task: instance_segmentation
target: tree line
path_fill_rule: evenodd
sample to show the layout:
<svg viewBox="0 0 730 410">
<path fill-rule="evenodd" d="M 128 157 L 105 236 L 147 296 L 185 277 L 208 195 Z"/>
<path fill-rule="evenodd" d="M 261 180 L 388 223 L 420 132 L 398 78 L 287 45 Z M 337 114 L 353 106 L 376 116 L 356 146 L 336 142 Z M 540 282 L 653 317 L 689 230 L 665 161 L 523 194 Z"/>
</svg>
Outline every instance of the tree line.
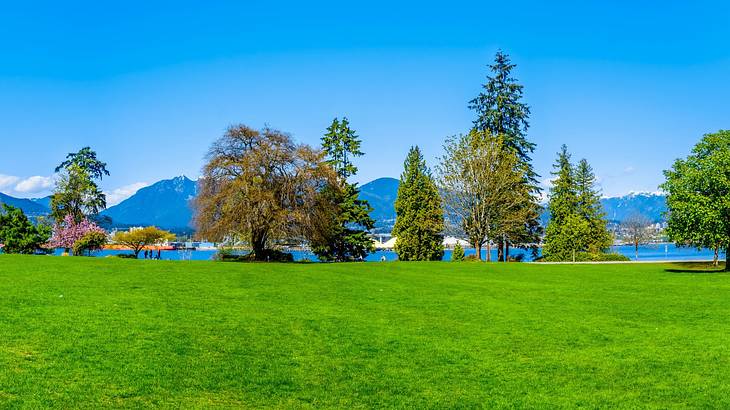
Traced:
<svg viewBox="0 0 730 410">
<path fill-rule="evenodd" d="M 600 194 L 593 171 L 586 158 L 574 163 L 566 146 L 562 146 L 554 165 L 547 206 L 550 218 L 545 228 L 540 223 L 542 190 L 531 160 L 537 145 L 528 139 L 530 108 L 523 100 L 523 87 L 513 75 L 515 66 L 502 51 L 497 53 L 479 94 L 467 104 L 476 116 L 467 132 L 445 138 L 443 152 L 432 172 L 418 146 L 411 147 L 405 159 L 395 206 L 397 218 L 392 233 L 396 239 L 395 250 L 400 260 L 442 260 L 445 234 L 465 238 L 475 249 L 474 259 L 481 259 L 481 250 L 486 248 L 486 259 L 491 261 L 491 249 L 497 247 L 497 261 L 511 261 L 510 250 L 516 246 L 531 251 L 536 258 L 541 245 L 543 261 L 611 260 L 621 258 L 607 253 L 613 240 L 599 201 Z M 213 241 L 246 246 L 251 250 L 243 259 L 261 261 L 284 261 L 293 259 L 282 248 L 307 245 L 320 261 L 361 261 L 374 250 L 369 232 L 374 226 L 369 203 L 360 199 L 359 185 L 350 181 L 357 174 L 356 159 L 363 156 L 360 138 L 346 117 L 335 118 L 323 133 L 320 148 L 296 143 L 289 134 L 272 128 L 255 129 L 243 124 L 231 126 L 208 150 L 194 205 L 197 235 Z M 19 211 L 5 205 L 0 213 L 0 239 L 6 253 L 31 253 L 50 248 L 63 248 L 76 254 L 87 254 L 107 243 L 99 226 L 109 222 L 98 215 L 106 206 L 106 198 L 97 183 L 110 173 L 88 146 L 68 156 L 55 170 L 59 175 L 51 200 L 51 219 L 32 222 Z M 661 187 L 667 194 L 668 236 L 680 246 L 706 247 L 715 250 L 715 258 L 730 247 L 730 131 L 705 135 L 687 158 L 678 160 L 665 173 L 666 181 Z M 135 256 L 145 245 L 171 238 L 168 232 L 147 229 L 117 234 L 115 241 L 133 248 Z M 627 225 L 637 249 L 642 233 L 640 227 Z M 464 258 L 464 250 L 459 244 L 453 253 L 455 261 Z"/>
</svg>

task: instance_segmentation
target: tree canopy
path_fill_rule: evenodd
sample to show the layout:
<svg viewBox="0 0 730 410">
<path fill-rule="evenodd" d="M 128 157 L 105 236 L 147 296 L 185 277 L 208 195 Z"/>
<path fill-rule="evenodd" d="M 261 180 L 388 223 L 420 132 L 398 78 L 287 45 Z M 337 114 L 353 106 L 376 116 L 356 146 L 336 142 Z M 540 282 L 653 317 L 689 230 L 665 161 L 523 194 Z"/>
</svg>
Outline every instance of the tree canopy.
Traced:
<svg viewBox="0 0 730 410">
<path fill-rule="evenodd" d="M 169 232 L 151 226 L 142 228 L 134 229 L 125 232 L 121 231 L 115 233 L 112 239 L 116 244 L 128 247 L 131 249 L 135 257 L 138 257 L 141 250 L 148 246 L 157 245 L 161 244 L 166 241 L 171 241 L 175 239 L 175 235 Z"/>
<path fill-rule="evenodd" d="M 106 208 L 106 196 L 99 187 L 95 180 L 101 180 L 104 175 L 109 175 L 106 164 L 98 160 L 95 152 L 87 146 L 78 152 L 68 154 L 66 159 L 54 170 L 60 173 L 51 200 L 52 215 L 59 224 L 68 215 L 72 215 L 75 221 L 79 222 L 87 217 L 93 217 Z"/>
<path fill-rule="evenodd" d="M 52 235 L 49 242 L 49 246 L 53 248 L 63 248 L 66 252 L 75 247 L 75 243 L 90 233 L 96 233 L 102 235 L 106 235 L 105 231 L 93 222 L 86 218 L 77 221 L 72 214 L 67 214 L 62 221 L 55 224 Z"/>
<path fill-rule="evenodd" d="M 275 248 L 284 244 L 299 243 L 308 236 L 311 226 L 322 226 L 311 222 L 319 213 L 320 209 L 313 207 L 325 187 L 336 186 L 336 176 L 331 166 L 324 162 L 322 153 L 306 145 L 296 145 L 288 134 L 269 128 L 257 130 L 244 125 L 237 125 L 229 128 L 222 137 L 211 145 L 199 184 L 199 193 L 195 201 L 195 221 L 198 236 L 215 241 L 244 241 L 252 250 L 253 259 L 268 260 Z"/>
<path fill-rule="evenodd" d="M 509 235 L 517 237 L 523 234 L 527 226 L 526 222 L 535 212 L 536 204 L 528 185 L 524 183 L 524 174 L 519 166 L 519 160 L 514 151 L 504 148 L 504 143 L 501 137 L 491 135 L 484 131 L 473 130 L 468 134 L 448 138 L 444 146 L 444 154 L 437 169 L 439 187 L 442 193 L 447 220 L 464 234 L 477 250 L 477 258 L 481 258 L 480 252 L 483 245 L 487 245 L 487 260 L 490 260 L 490 243 Z"/>
<path fill-rule="evenodd" d="M 64 161 L 54 169 L 56 173 L 60 172 L 63 170 L 67 170 L 73 166 L 77 166 L 89 175 L 90 178 L 102 180 L 104 175 L 109 176 L 110 174 L 106 167 L 106 163 L 99 160 L 95 151 L 94 151 L 89 147 L 85 147 L 75 153 L 69 153 Z"/>
<path fill-rule="evenodd" d="M 47 241 L 50 235 L 50 228 L 42 224 L 34 225 L 20 209 L 10 206 L 4 203 L 0 209 L 0 242 L 3 246 L 2 251 L 9 254 L 15 253 L 20 254 L 33 254 L 40 251 L 44 251 L 43 247 Z"/>
<path fill-rule="evenodd" d="M 685 159 L 677 159 L 669 170 L 664 171 L 666 180 L 660 187 L 667 193 L 668 223 L 666 234 L 680 246 L 704 247 L 714 249 L 717 255 L 718 250 L 725 250 L 726 258 L 725 271 L 730 270 L 728 259 L 730 252 L 730 131 L 722 130 L 715 133 L 706 134 Z"/>
</svg>

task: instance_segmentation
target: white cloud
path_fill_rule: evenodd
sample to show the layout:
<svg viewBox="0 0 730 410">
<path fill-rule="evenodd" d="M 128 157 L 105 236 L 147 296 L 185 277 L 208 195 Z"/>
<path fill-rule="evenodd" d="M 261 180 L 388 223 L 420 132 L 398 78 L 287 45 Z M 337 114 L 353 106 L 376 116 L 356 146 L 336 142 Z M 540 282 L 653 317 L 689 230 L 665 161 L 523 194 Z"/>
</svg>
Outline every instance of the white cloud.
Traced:
<svg viewBox="0 0 730 410">
<path fill-rule="evenodd" d="M 144 182 L 139 182 L 131 184 L 113 190 L 109 192 L 105 192 L 107 199 L 107 204 L 109 207 L 117 204 L 121 202 L 135 194 L 138 190 L 145 187 L 149 185 L 148 183 Z"/>
<path fill-rule="evenodd" d="M 18 193 L 27 194 L 36 194 L 41 192 L 46 191 L 53 186 L 54 181 L 53 177 L 33 176 L 28 178 L 20 180 L 15 186 L 14 191 Z"/>
<path fill-rule="evenodd" d="M 0 189 L 5 189 L 14 185 L 20 180 L 20 178 L 15 176 L 6 175 L 0 174 Z"/>
</svg>

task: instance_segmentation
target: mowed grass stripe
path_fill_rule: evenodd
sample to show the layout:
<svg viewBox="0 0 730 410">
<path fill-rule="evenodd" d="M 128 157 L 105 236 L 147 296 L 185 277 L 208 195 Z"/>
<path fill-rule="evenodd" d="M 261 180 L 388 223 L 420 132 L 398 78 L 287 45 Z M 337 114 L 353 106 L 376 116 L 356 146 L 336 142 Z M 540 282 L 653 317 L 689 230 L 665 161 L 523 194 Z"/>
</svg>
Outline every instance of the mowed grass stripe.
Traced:
<svg viewBox="0 0 730 410">
<path fill-rule="evenodd" d="M 119 260 L 93 258 L 28 257 L 0 255 L 0 406 L 5 407 L 407 407 L 730 407 L 730 275 L 664 264 L 572 265 L 437 263 L 298 264 L 248 264 Z"/>
</svg>

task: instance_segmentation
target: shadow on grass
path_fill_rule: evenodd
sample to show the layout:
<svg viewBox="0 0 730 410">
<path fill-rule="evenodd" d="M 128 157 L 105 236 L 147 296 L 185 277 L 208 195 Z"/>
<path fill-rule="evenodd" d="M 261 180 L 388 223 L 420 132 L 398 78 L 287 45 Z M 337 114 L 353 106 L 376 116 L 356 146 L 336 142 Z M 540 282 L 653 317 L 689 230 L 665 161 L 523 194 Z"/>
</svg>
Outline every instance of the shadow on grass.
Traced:
<svg viewBox="0 0 730 410">
<path fill-rule="evenodd" d="M 665 269 L 666 272 L 675 273 L 705 274 L 724 273 L 725 263 L 720 262 L 718 266 L 715 266 L 708 262 L 678 262 L 670 264 L 670 268 Z"/>
</svg>

